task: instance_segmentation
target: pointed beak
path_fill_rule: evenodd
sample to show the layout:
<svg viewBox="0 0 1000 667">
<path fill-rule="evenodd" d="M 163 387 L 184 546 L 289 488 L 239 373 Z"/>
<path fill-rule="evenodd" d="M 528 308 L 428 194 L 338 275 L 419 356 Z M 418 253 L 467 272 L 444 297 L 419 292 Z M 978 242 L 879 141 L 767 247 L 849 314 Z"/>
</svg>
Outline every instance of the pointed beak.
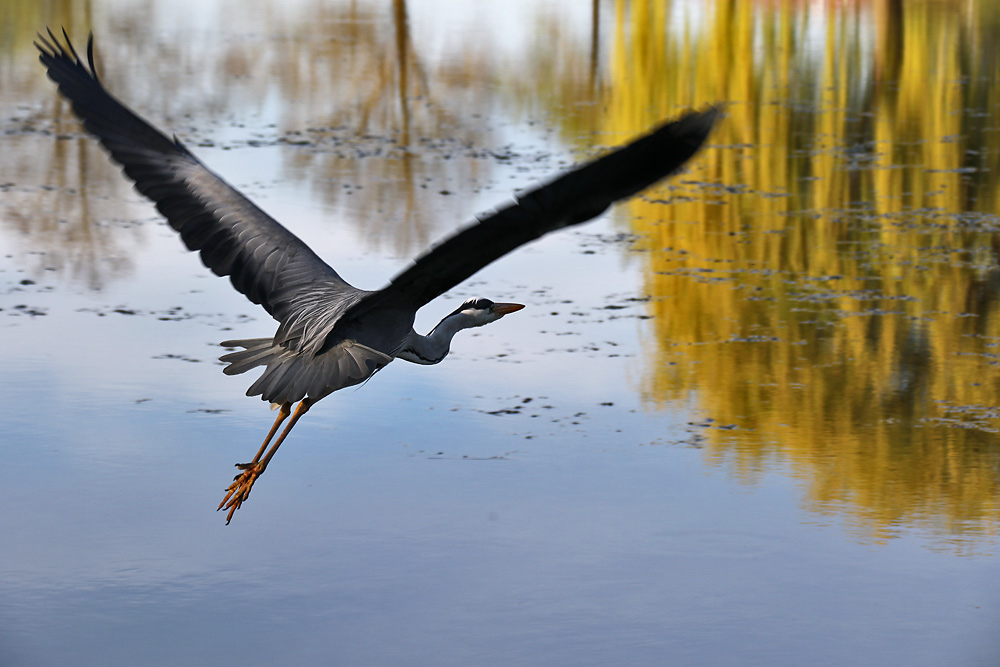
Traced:
<svg viewBox="0 0 1000 667">
<path fill-rule="evenodd" d="M 494 312 L 501 316 L 523 309 L 525 307 L 523 304 L 511 303 L 494 303 Z"/>
</svg>

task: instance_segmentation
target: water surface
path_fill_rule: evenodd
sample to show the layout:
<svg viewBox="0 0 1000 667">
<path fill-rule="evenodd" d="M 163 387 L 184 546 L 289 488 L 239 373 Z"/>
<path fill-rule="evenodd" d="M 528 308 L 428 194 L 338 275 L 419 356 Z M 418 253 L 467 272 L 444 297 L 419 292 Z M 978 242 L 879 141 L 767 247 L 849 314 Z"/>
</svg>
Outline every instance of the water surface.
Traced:
<svg viewBox="0 0 1000 667">
<path fill-rule="evenodd" d="M 998 480 L 997 160 L 995 12 L 988 3 L 769 7 L 747 3 L 573 2 L 122 2 L 73 2 L 55 11 L 15 2 L 0 48 L 0 321 L 6 400 L 1 406 L 0 664 L 91 664 L 668 664 L 991 665 L 998 659 Z M 251 457 L 272 418 L 263 403 L 242 395 L 251 380 L 220 373 L 218 341 L 271 333 L 270 318 L 201 266 L 75 123 L 36 61 L 31 36 L 43 25 L 64 25 L 80 46 L 93 29 L 103 80 L 126 103 L 186 142 L 205 162 L 295 231 L 355 285 L 375 289 L 432 241 L 524 188 L 692 106 L 725 101 L 727 116 L 688 172 L 588 225 L 532 244 L 476 275 L 419 314 L 424 331 L 469 295 L 526 303 L 525 311 L 459 338 L 446 362 L 430 369 L 398 362 L 363 387 L 329 397 L 303 420 L 229 527 L 214 511 L 236 463 Z"/>
</svg>

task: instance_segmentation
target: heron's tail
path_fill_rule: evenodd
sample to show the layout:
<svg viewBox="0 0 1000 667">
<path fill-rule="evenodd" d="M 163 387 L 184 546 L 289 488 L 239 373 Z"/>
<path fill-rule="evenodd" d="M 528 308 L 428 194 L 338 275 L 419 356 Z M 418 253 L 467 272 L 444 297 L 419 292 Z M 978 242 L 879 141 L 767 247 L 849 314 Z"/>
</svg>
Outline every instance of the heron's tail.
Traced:
<svg viewBox="0 0 1000 667">
<path fill-rule="evenodd" d="M 222 370 L 226 375 L 235 375 L 243 373 L 259 366 L 267 365 L 274 357 L 282 352 L 283 348 L 273 343 L 273 338 L 261 338 L 225 341 L 220 344 L 224 347 L 244 347 L 244 350 L 228 353 L 220 357 L 220 361 L 230 364 Z"/>
</svg>

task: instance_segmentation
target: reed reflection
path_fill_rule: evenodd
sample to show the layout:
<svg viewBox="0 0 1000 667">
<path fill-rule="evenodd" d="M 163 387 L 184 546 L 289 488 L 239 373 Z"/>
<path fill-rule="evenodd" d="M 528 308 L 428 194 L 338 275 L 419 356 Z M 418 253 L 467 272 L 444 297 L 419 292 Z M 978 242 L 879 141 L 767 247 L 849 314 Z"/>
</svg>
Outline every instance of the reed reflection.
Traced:
<svg viewBox="0 0 1000 667">
<path fill-rule="evenodd" d="M 773 461 L 789 461 L 808 486 L 812 509 L 846 514 L 861 533 L 876 540 L 890 537 L 902 525 L 918 524 L 963 549 L 997 528 L 1000 482 L 996 462 L 1000 391 L 996 365 L 1000 320 L 997 314 L 996 160 L 1000 152 L 993 104 L 997 59 L 982 60 L 970 45 L 987 41 L 997 24 L 978 20 L 976 7 L 922 3 L 814 8 L 786 3 L 776 7 L 718 1 L 702 24 L 671 25 L 659 14 L 661 3 L 617 2 L 616 37 L 607 97 L 607 129 L 626 132 L 658 109 L 717 99 L 733 100 L 716 140 L 724 146 L 693 167 L 688 186 L 663 192 L 671 207 L 650 199 L 630 204 L 628 217 L 642 238 L 652 321 L 643 392 L 651 406 L 686 401 L 693 395 L 719 428 L 705 428 L 707 458 L 752 481 Z"/>
<path fill-rule="evenodd" d="M 424 59 L 410 32 L 406 2 L 395 0 L 391 4 L 303 2 L 292 11 L 279 11 L 273 3 L 257 2 L 232 18 L 228 30 L 270 31 L 268 40 L 193 39 L 167 44 L 153 37 L 147 17 L 154 13 L 155 2 L 140 3 L 116 16 L 112 34 L 101 39 L 97 65 L 110 89 L 126 95 L 135 106 L 175 129 L 190 146 L 210 146 L 281 145 L 289 177 L 305 178 L 333 213 L 330 224 L 355 226 L 374 248 L 389 244 L 398 254 L 412 255 L 445 230 L 471 217 L 467 202 L 450 196 L 449 183 L 467 188 L 485 182 L 507 149 L 485 150 L 472 147 L 497 146 L 493 128 L 482 120 L 497 102 L 498 88 L 473 84 L 494 79 L 486 59 Z M 45 254 L 80 258 L 73 265 L 90 272 L 89 285 L 97 288 L 127 271 L 128 248 L 117 231 L 106 234 L 93 221 L 117 220 L 122 214 L 119 201 L 129 196 L 114 168 L 93 165 L 105 159 L 98 149 L 79 139 L 79 128 L 65 105 L 52 97 L 37 69 L 30 38 L 13 41 L 14 52 L 25 55 L 1 66 L 19 87 L 6 87 L 1 103 L 5 112 L 27 100 L 37 100 L 41 108 L 32 118 L 7 130 L 24 137 L 7 144 L 12 158 L 0 166 L 0 183 L 45 183 L 30 195 L 6 198 L 5 224 L 50 250 Z M 71 34 L 89 32 L 89 11 L 83 19 L 74 16 L 36 17 L 17 34 L 30 37 L 40 24 L 65 25 Z M 80 198 L 79 187 L 117 193 L 113 201 Z M 248 129 L 230 113 L 235 106 L 260 125 Z M 66 141 L 35 141 L 35 133 L 65 135 Z M 163 85 L 152 85 L 144 74 L 152 68 Z M 122 257 L 112 269 L 98 257 Z M 60 268 L 63 262 L 46 260 L 46 268 Z M 57 225 L 61 232 L 50 234 L 46 229 Z M 65 233 L 67 225 L 80 233 Z"/>
</svg>

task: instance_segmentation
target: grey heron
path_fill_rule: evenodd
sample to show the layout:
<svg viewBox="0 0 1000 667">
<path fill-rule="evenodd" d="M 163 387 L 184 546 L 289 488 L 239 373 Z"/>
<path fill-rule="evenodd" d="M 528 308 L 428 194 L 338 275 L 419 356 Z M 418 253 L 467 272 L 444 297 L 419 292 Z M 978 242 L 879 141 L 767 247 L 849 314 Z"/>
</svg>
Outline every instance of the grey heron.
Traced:
<svg viewBox="0 0 1000 667">
<path fill-rule="evenodd" d="M 223 347 L 244 349 L 223 355 L 224 373 L 234 375 L 265 367 L 246 393 L 279 406 L 277 417 L 252 462 L 241 464 L 218 509 L 227 509 L 227 525 L 298 420 L 318 401 L 336 390 L 363 383 L 395 358 L 419 364 L 437 364 L 447 355 L 456 332 L 490 323 L 524 306 L 478 298 L 465 301 L 425 336 L 412 329 L 417 310 L 507 253 L 550 232 L 591 220 L 619 200 L 632 196 L 680 168 L 702 146 L 719 113 L 716 107 L 690 112 L 613 151 L 517 197 L 515 201 L 457 231 L 422 254 L 381 289 L 370 291 L 351 286 L 309 247 L 200 162 L 176 137 L 169 138 L 113 97 L 100 82 L 94 63 L 92 34 L 88 41 L 86 63 L 79 57 L 64 29 L 61 41 L 50 30 L 35 41 L 43 65 L 88 132 L 92 133 L 142 194 L 149 198 L 191 251 L 199 251 L 202 262 L 218 276 L 229 276 L 233 287 L 267 311 L 279 323 L 274 336 L 222 342 Z"/>
</svg>

